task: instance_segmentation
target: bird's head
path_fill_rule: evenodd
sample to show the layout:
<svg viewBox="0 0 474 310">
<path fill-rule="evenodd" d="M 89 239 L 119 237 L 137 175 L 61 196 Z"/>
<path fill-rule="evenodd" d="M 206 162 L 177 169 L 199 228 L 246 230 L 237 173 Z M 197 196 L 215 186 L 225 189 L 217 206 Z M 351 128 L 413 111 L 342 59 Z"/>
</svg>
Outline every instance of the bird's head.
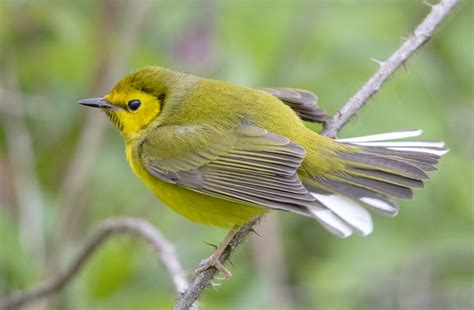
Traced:
<svg viewBox="0 0 474 310">
<path fill-rule="evenodd" d="M 84 99 L 77 102 L 83 105 L 102 109 L 113 123 L 117 126 L 125 139 L 130 139 L 134 137 L 160 114 L 169 91 L 175 74 L 173 71 L 158 67 L 145 67 L 134 72 L 126 76 L 114 86 L 112 90 L 104 97 Z"/>
</svg>

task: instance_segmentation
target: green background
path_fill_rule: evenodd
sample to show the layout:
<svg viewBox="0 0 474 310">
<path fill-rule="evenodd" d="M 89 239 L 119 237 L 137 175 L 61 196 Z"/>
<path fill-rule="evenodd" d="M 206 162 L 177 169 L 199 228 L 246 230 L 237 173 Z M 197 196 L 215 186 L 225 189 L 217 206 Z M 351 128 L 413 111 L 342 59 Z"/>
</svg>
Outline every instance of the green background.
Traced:
<svg viewBox="0 0 474 310">
<path fill-rule="evenodd" d="M 114 216 L 134 216 L 148 219 L 173 243 L 189 277 L 199 262 L 213 250 L 206 243 L 217 243 L 223 239 L 225 231 L 192 223 L 164 207 L 131 172 L 125 160 L 122 140 L 105 116 L 90 112 L 75 103 L 78 99 L 103 95 L 127 72 L 145 65 L 158 65 L 206 77 L 231 81 L 250 86 L 287 86 L 312 90 L 318 94 L 320 105 L 333 115 L 378 68 L 370 58 L 384 60 L 397 48 L 429 11 L 429 7 L 420 1 L 150 1 L 14 1 L 0 0 L 0 297 L 17 289 L 32 286 L 64 269 L 106 218 Z M 414 201 L 401 201 L 401 212 L 395 219 L 374 216 L 375 232 L 366 238 L 354 237 L 343 240 L 329 234 L 313 220 L 290 214 L 274 213 L 256 229 L 262 237 L 253 235 L 232 259 L 233 277 L 205 293 L 200 303 L 202 309 L 466 309 L 474 307 L 473 190 L 474 121 L 473 98 L 474 49 L 473 34 L 474 7 L 472 1 L 464 1 L 436 31 L 431 42 L 414 55 L 339 135 L 345 137 L 409 128 L 423 128 L 426 140 L 444 140 L 450 149 L 424 190 L 416 190 Z M 166 309 L 172 306 L 176 297 L 168 275 L 152 250 L 141 241 L 130 237 L 115 237 L 99 250 L 67 288 L 46 302 L 35 304 L 35 309 Z"/>
</svg>

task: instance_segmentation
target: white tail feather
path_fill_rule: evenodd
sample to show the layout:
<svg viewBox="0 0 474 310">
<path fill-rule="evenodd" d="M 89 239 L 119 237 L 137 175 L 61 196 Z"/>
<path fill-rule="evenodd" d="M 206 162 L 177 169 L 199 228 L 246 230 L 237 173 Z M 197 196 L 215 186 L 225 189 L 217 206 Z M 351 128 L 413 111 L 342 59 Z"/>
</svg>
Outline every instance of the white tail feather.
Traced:
<svg viewBox="0 0 474 310">
<path fill-rule="evenodd" d="M 340 237 L 345 238 L 353 234 L 353 229 L 330 210 L 317 207 L 311 208 L 310 206 L 309 210 L 314 216 L 316 220 L 322 224 L 327 230 L 336 235 Z"/>
<path fill-rule="evenodd" d="M 388 149 L 400 151 L 412 152 L 427 153 L 439 156 L 441 156 L 445 154 L 450 150 L 446 149 L 434 149 L 422 148 L 418 148 L 398 147 L 388 147 Z"/>
<path fill-rule="evenodd" d="M 428 154 L 441 156 L 448 152 L 443 142 L 427 141 L 392 141 L 401 139 L 415 137 L 422 134 L 422 130 L 416 129 L 408 129 L 408 130 L 335 140 L 337 142 L 352 144 L 359 147 L 360 163 L 367 163 L 368 168 L 359 173 L 365 173 L 374 186 L 367 185 L 368 189 L 380 193 L 379 195 L 372 195 L 364 193 L 365 187 L 362 179 L 359 186 L 357 178 L 354 182 L 362 189 L 351 188 L 350 179 L 341 178 L 339 187 L 336 181 L 320 181 L 323 185 L 327 183 L 327 187 L 334 186 L 333 191 L 339 194 L 329 193 L 325 194 L 317 193 L 311 193 L 323 206 L 332 211 L 331 215 L 348 226 L 352 231 L 362 235 L 370 234 L 374 228 L 370 214 L 365 208 L 376 210 L 394 217 L 398 212 L 398 206 L 390 200 L 391 196 L 410 198 L 412 194 L 408 187 L 418 187 L 423 184 L 420 180 L 426 178 L 426 174 L 420 172 L 435 170 L 430 163 L 436 163 L 438 159 Z M 390 160 L 394 159 L 400 162 L 380 160 L 380 166 L 371 164 L 371 158 L 364 155 L 373 155 Z M 410 165 L 417 169 L 412 175 L 414 180 L 410 181 L 410 177 L 405 176 L 405 170 L 410 169 Z M 342 154 L 344 159 L 354 158 L 351 154 Z M 393 168 L 393 172 L 383 170 L 385 163 L 389 168 Z M 349 197 L 342 196 L 347 190 L 344 186 L 348 186 L 347 191 Z M 354 175 L 350 170 L 349 177 Z M 362 178 L 366 176 L 362 174 Z M 399 189 L 394 186 L 399 186 Z"/>
<path fill-rule="evenodd" d="M 357 137 L 342 139 L 338 139 L 334 141 L 348 143 L 371 142 L 381 141 L 396 140 L 404 138 L 414 137 L 418 136 L 422 134 L 422 130 L 418 129 L 411 129 L 407 130 L 380 134 L 372 135 Z"/>
<path fill-rule="evenodd" d="M 384 142 L 362 142 L 352 143 L 354 144 L 362 146 L 366 146 L 387 147 L 419 147 L 424 148 L 422 147 L 435 148 L 443 148 L 444 146 L 444 142 L 438 142 L 418 141 L 414 141 L 392 142 L 388 142 L 382 141 Z"/>
<path fill-rule="evenodd" d="M 361 197 L 360 200 L 361 201 L 368 205 L 373 207 L 381 211 L 392 216 L 396 216 L 398 212 L 398 209 L 386 202 L 382 200 L 370 197 Z"/>
<path fill-rule="evenodd" d="M 356 232 L 364 236 L 370 234 L 373 230 L 373 225 L 370 213 L 358 204 L 350 199 L 343 196 L 335 195 L 324 195 L 315 193 L 311 193 L 315 198 L 325 206 L 332 211 L 339 217 L 352 227 Z"/>
</svg>

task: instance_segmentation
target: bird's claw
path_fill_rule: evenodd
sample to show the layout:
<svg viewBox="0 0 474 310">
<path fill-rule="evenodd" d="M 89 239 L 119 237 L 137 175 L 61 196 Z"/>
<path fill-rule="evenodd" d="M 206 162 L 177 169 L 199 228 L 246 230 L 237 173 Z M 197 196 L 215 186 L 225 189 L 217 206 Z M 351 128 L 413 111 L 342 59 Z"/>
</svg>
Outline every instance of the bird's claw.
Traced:
<svg viewBox="0 0 474 310">
<path fill-rule="evenodd" d="M 212 267 L 216 268 L 219 271 L 223 273 L 225 279 L 231 278 L 232 274 L 218 259 L 219 258 L 211 254 L 211 256 L 201 261 L 201 262 L 198 267 L 194 272 L 194 276 Z"/>
</svg>

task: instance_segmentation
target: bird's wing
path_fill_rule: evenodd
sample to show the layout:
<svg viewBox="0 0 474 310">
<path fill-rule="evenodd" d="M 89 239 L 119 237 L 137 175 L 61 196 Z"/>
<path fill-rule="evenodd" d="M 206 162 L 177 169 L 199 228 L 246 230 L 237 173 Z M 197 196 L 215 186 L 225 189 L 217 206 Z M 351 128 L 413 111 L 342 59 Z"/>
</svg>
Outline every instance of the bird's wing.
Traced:
<svg viewBox="0 0 474 310">
<path fill-rule="evenodd" d="M 370 216 L 364 209 L 346 199 L 328 198 L 323 195 L 316 196 L 305 187 L 296 173 L 306 154 L 304 148 L 279 135 L 249 124 L 244 123 L 235 129 L 224 132 L 208 125 L 174 126 L 160 126 L 151 131 L 139 144 L 138 153 L 146 170 L 157 179 L 201 193 L 239 203 L 261 206 L 288 211 L 316 219 L 327 229 L 338 236 L 347 237 L 354 232 L 365 234 L 371 230 L 372 224 Z"/>
<path fill-rule="evenodd" d="M 148 172 L 160 180 L 190 189 L 194 191 L 228 200 L 246 204 L 265 206 L 271 208 L 290 211 L 304 215 L 311 216 L 304 204 L 315 202 L 314 198 L 303 185 L 296 173 L 306 154 L 304 148 L 279 135 L 269 132 L 265 129 L 248 124 L 242 124 L 237 128 L 227 133 L 220 133 L 208 127 L 199 128 L 177 127 L 157 130 L 155 134 L 150 135 L 142 141 L 140 148 L 141 159 Z M 188 145 L 187 149 L 177 150 L 172 156 L 169 152 L 166 156 L 159 152 L 168 145 Z M 206 135 L 206 141 L 198 140 Z"/>
<path fill-rule="evenodd" d="M 324 110 L 319 107 L 317 103 L 318 98 L 314 93 L 307 91 L 298 89 L 288 88 L 259 88 L 260 90 L 265 91 L 271 94 L 279 99 L 293 109 L 298 115 L 301 119 L 312 122 L 323 123 L 329 120 L 329 117 Z"/>
</svg>

